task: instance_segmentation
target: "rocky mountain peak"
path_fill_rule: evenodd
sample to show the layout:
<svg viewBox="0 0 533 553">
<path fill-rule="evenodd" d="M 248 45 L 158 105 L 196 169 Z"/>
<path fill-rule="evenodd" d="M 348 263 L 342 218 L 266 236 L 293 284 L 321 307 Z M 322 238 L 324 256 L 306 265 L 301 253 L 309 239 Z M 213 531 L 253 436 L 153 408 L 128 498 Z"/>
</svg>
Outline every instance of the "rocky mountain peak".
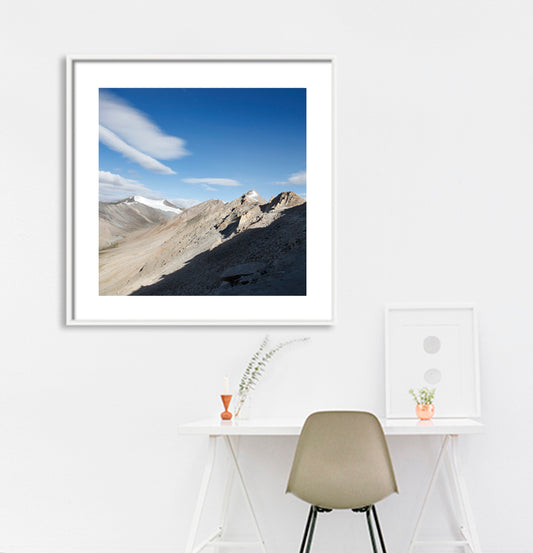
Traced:
<svg viewBox="0 0 533 553">
<path fill-rule="evenodd" d="M 264 203 L 265 201 L 256 190 L 252 189 L 251 190 L 247 192 L 244 196 L 246 199 L 254 201 Z"/>
<path fill-rule="evenodd" d="M 268 210 L 275 210 L 289 207 L 293 207 L 305 203 L 305 200 L 300 196 L 294 192 L 290 191 L 286 191 L 279 194 L 271 199 L 268 205 Z"/>
<path fill-rule="evenodd" d="M 267 204 L 266 200 L 255 190 L 251 190 L 244 194 L 229 203 L 228 202 L 227 206 L 230 210 L 238 208 L 242 206 L 248 206 L 256 204 Z"/>
<path fill-rule="evenodd" d="M 240 197 L 239 199 L 241 204 L 257 203 L 262 204 L 266 203 L 266 201 L 257 191 L 252 189 L 245 194 Z"/>
</svg>

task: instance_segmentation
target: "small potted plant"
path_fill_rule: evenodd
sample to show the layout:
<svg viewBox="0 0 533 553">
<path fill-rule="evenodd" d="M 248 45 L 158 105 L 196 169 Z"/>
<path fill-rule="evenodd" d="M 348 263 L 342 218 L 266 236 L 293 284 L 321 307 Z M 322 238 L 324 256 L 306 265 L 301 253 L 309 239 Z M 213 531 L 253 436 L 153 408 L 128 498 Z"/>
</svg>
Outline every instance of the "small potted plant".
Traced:
<svg viewBox="0 0 533 553">
<path fill-rule="evenodd" d="M 435 409 L 433 402 L 435 396 L 436 388 L 430 388 L 425 386 L 415 391 L 411 388 L 408 393 L 413 397 L 416 404 L 416 414 L 419 419 L 423 421 L 425 420 L 429 420 L 434 416 Z"/>
</svg>

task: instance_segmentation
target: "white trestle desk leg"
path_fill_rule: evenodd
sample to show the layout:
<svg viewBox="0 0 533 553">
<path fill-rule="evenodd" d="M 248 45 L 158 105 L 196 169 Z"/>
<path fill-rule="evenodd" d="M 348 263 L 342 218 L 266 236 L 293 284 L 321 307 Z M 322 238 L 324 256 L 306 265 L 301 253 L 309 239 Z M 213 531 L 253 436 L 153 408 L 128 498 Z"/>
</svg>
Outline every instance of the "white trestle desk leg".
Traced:
<svg viewBox="0 0 533 553">
<path fill-rule="evenodd" d="M 230 458 L 232 459 L 237 476 L 242 488 L 243 494 L 253 520 L 259 540 L 258 544 L 260 547 L 263 553 L 266 553 L 265 543 L 250 499 L 240 467 L 238 463 L 238 459 L 229 436 L 225 435 L 224 439 L 230 453 Z"/>
<path fill-rule="evenodd" d="M 216 436 L 209 436 L 208 451 L 206 463 L 202 480 L 196 506 L 194 513 L 188 540 L 185 551 L 185 553 L 193 553 L 194 544 L 197 537 L 198 527 L 205 502 L 214 464 L 216 451 Z M 216 536 L 211 536 L 208 541 Z"/>
<path fill-rule="evenodd" d="M 412 553 L 414 549 L 418 544 L 417 539 L 422 519 L 430 496 L 435 483 L 438 472 L 444 458 L 445 452 L 450 438 L 447 434 L 443 440 L 437 460 L 431 478 L 416 524 L 412 538 L 409 546 L 408 553 Z"/>
<path fill-rule="evenodd" d="M 410 553 L 418 546 L 462 546 L 471 553 L 481 553 L 478 536 L 475 527 L 473 514 L 471 509 L 465 484 L 460 471 L 456 450 L 458 435 L 446 435 L 442 443 L 439 455 L 431 479 L 415 528 L 408 551 Z M 458 521 L 464 540 L 417 541 L 418 535 L 422 519 L 440 467 L 446 458 L 452 491 L 454 506 L 459 514 Z"/>
<path fill-rule="evenodd" d="M 224 534 L 231 495 L 234 479 L 235 471 L 235 467 L 234 462 L 230 461 L 223 500 L 222 505 L 218 528 L 220 532 L 219 536 L 222 540 Z M 240 442 L 238 435 L 234 440 L 234 446 L 237 456 Z M 219 547 L 216 547 L 215 552 L 221 551 Z"/>
<path fill-rule="evenodd" d="M 460 504 L 460 508 L 463 515 L 466 526 L 466 533 L 465 537 L 468 542 L 469 547 L 473 553 L 481 553 L 481 550 L 473 515 L 466 487 L 462 475 L 457 457 L 457 444 L 458 436 L 452 434 L 450 448 L 450 456 L 452 472 L 452 477 L 455 483 Z"/>
<path fill-rule="evenodd" d="M 450 479 L 450 489 L 452 497 L 453 507 L 458 510 L 458 515 L 457 517 L 459 525 L 459 529 L 464 539 L 464 548 L 465 553 L 472 553 L 471 542 L 466 512 L 461 498 L 461 494 L 458 486 L 456 476 L 454 470 L 453 461 L 451 457 L 451 449 L 448 447 L 448 455 L 446 456 L 448 472 Z"/>
</svg>

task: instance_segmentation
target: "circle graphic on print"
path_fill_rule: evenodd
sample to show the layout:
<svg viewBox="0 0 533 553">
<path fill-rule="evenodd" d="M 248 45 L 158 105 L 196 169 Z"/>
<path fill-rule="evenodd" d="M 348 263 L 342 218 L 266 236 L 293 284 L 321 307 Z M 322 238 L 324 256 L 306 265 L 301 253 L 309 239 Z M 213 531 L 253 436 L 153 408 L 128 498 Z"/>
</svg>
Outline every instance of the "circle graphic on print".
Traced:
<svg viewBox="0 0 533 553">
<path fill-rule="evenodd" d="M 433 385 L 435 385 L 439 383 L 442 377 L 442 372 L 437 369 L 428 369 L 424 374 L 424 378 L 427 383 Z"/>
<path fill-rule="evenodd" d="M 439 338 L 435 336 L 428 336 L 424 339 L 423 346 L 423 347 L 426 352 L 426 353 L 433 354 L 437 353 L 440 350 L 441 346 L 441 342 Z"/>
</svg>

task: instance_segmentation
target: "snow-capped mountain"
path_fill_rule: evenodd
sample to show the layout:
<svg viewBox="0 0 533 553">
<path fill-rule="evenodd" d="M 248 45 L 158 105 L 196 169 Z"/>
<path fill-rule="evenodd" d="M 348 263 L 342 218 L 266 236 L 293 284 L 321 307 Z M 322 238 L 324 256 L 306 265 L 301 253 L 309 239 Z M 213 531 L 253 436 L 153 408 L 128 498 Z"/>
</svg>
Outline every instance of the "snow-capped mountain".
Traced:
<svg viewBox="0 0 533 553">
<path fill-rule="evenodd" d="M 154 200 L 139 196 L 134 196 L 117 202 L 99 202 L 99 217 L 100 237 L 99 241 L 100 249 L 111 247 L 131 232 L 144 228 L 163 223 L 183 212 L 184 211 L 167 200 Z"/>
<path fill-rule="evenodd" d="M 177 214 L 181 213 L 184 210 L 177 207 L 167 200 L 157 200 L 146 198 L 142 196 L 132 196 L 134 197 L 126 199 L 126 203 L 130 203 L 137 202 L 152 208 L 167 212 L 171 212 Z"/>
<path fill-rule="evenodd" d="M 253 190 L 248 191 L 245 195 L 248 199 L 255 201 L 264 201 L 257 191 L 252 189 Z"/>
</svg>

